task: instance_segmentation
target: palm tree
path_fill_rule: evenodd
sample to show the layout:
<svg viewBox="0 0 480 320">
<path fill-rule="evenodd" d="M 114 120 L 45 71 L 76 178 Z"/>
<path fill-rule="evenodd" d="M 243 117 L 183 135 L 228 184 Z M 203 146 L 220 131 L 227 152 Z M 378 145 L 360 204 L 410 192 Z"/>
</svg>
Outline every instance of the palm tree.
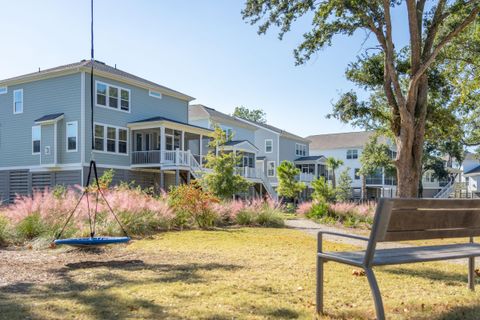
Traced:
<svg viewBox="0 0 480 320">
<path fill-rule="evenodd" d="M 343 161 L 339 159 L 335 159 L 334 157 L 329 157 L 328 159 L 327 157 L 326 164 L 327 168 L 332 171 L 332 187 L 335 188 L 336 188 L 336 181 L 335 170 L 336 170 L 345 163 Z"/>
</svg>

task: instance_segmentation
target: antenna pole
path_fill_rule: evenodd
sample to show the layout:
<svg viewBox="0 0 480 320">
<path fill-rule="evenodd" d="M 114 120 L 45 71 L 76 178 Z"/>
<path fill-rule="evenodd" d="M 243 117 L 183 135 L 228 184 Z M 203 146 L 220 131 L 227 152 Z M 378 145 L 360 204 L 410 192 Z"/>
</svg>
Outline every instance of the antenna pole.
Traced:
<svg viewBox="0 0 480 320">
<path fill-rule="evenodd" d="M 91 89 L 90 95 L 91 113 L 91 137 L 92 149 L 91 154 L 93 157 L 93 151 L 95 146 L 94 139 L 94 84 L 94 76 L 93 71 L 94 73 L 94 0 L 91 0 Z"/>
</svg>

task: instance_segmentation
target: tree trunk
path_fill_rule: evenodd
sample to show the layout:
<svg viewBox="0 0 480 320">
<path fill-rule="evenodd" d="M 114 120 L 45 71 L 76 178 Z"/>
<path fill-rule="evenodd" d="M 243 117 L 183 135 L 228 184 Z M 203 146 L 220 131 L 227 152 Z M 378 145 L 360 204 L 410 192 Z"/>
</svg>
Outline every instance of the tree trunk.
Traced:
<svg viewBox="0 0 480 320">
<path fill-rule="evenodd" d="M 336 180 L 335 171 L 336 170 L 332 169 L 332 188 L 335 189 L 336 187 Z"/>
<path fill-rule="evenodd" d="M 425 136 L 425 129 L 427 105 L 428 82 L 425 74 L 418 83 L 417 94 L 411 99 L 415 99 L 414 102 L 407 100 L 405 104 L 414 106 L 410 110 L 408 117 L 402 117 L 400 129 L 396 138 L 398 152 L 396 161 L 397 175 L 397 193 L 400 198 L 417 198 L 422 169 L 422 161 Z"/>
</svg>

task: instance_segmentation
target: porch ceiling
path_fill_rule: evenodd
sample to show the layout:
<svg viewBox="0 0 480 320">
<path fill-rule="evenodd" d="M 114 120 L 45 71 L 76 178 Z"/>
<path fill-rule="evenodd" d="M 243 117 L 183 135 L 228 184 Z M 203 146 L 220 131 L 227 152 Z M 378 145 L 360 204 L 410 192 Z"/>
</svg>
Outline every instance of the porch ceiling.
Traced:
<svg viewBox="0 0 480 320">
<path fill-rule="evenodd" d="M 128 128 L 136 130 L 145 129 L 149 129 L 163 127 L 167 127 L 173 129 L 182 130 L 188 132 L 200 134 L 208 136 L 211 136 L 214 131 L 203 127 L 192 125 L 187 123 L 174 120 L 162 117 L 155 117 L 146 119 L 132 122 L 127 124 Z"/>
</svg>

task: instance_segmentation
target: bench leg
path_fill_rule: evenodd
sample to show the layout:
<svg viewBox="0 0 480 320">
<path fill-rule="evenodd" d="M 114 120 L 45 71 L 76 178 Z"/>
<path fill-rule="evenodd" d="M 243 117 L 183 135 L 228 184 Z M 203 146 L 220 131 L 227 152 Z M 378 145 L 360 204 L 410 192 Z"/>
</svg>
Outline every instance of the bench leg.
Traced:
<svg viewBox="0 0 480 320">
<path fill-rule="evenodd" d="M 317 257 L 317 273 L 316 294 L 316 310 L 319 314 L 323 313 L 323 293 L 324 271 L 324 259 L 320 257 Z"/>
<path fill-rule="evenodd" d="M 468 268 L 469 268 L 468 273 L 468 286 L 470 290 L 474 291 L 475 289 L 475 275 L 474 271 L 475 267 L 475 259 L 474 257 L 470 257 L 469 259 Z"/>
<path fill-rule="evenodd" d="M 383 304 L 379 288 L 372 268 L 366 268 L 365 270 L 367 277 L 372 293 L 374 301 L 376 313 L 376 319 L 379 320 L 385 320 L 385 316 L 384 311 Z"/>
</svg>

